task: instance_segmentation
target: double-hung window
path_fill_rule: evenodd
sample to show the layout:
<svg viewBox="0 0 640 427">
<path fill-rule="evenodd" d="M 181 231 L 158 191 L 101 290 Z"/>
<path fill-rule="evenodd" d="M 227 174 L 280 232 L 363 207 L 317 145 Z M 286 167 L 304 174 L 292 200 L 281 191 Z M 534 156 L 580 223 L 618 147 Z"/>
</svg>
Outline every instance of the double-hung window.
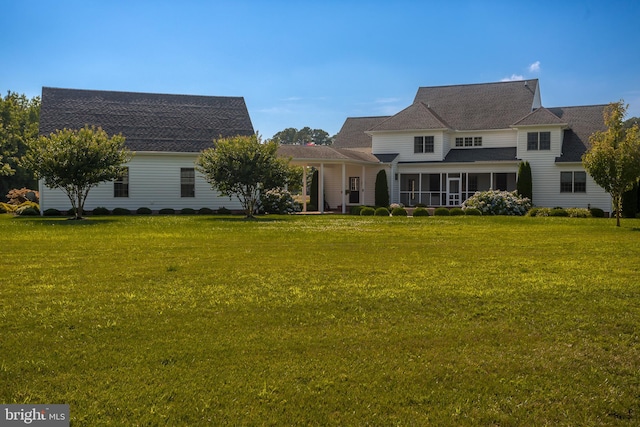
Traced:
<svg viewBox="0 0 640 427">
<path fill-rule="evenodd" d="M 560 193 L 586 193 L 586 172 L 577 171 L 575 172 L 561 172 L 560 181 Z"/>
<path fill-rule="evenodd" d="M 180 177 L 181 193 L 181 197 L 195 197 L 195 172 L 194 168 L 181 168 Z"/>
<path fill-rule="evenodd" d="M 418 136 L 414 138 L 414 153 L 434 153 L 434 136 Z"/>
<path fill-rule="evenodd" d="M 550 132 L 527 132 L 527 151 L 542 150 L 550 150 Z"/>
<path fill-rule="evenodd" d="M 121 197 L 129 197 L 129 168 L 125 167 L 122 173 L 114 182 L 114 197 L 118 198 Z"/>
</svg>

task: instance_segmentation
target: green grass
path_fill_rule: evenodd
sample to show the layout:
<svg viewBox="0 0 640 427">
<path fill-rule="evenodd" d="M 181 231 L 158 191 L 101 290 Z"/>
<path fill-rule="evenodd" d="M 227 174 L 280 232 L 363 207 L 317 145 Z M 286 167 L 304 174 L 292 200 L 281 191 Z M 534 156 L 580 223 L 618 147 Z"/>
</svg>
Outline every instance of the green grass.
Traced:
<svg viewBox="0 0 640 427">
<path fill-rule="evenodd" d="M 623 220 L 621 229 L 606 219 L 476 217 L 393 218 L 334 216 L 270 216 L 251 221 L 215 216 L 146 216 L 93 218 L 82 222 L 43 218 L 31 219 L 0 215 L 0 332 L 0 403 L 69 403 L 73 426 L 115 425 L 448 425 L 553 426 L 634 425 L 640 424 L 640 220 Z"/>
</svg>

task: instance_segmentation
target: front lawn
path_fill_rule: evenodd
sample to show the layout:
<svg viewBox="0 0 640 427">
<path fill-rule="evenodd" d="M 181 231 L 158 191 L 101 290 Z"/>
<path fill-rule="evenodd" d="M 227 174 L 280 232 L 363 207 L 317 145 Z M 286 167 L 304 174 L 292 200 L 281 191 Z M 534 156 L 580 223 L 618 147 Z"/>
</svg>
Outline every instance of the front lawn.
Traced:
<svg viewBox="0 0 640 427">
<path fill-rule="evenodd" d="M 229 216 L 161 216 L 99 217 L 81 221 L 0 215 L 0 332 L 0 403 L 69 403 L 73 426 L 121 425 L 497 425 L 504 426 L 539 425 L 637 425 L 640 421 L 640 220 L 623 220 L 621 229 L 608 219 L 493 217 L 434 217 L 266 216 L 252 222 Z"/>
</svg>

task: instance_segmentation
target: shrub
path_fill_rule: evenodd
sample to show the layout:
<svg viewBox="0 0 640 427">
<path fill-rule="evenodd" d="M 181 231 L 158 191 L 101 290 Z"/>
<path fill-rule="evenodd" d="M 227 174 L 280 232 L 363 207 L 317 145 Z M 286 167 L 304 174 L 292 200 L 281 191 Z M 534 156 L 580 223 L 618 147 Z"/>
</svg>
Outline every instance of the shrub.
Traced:
<svg viewBox="0 0 640 427">
<path fill-rule="evenodd" d="M 28 189 L 24 187 L 20 189 L 14 189 L 10 190 L 6 196 L 9 204 L 14 205 L 20 205 L 26 201 L 38 203 L 39 201 L 39 192 L 35 190 Z"/>
<path fill-rule="evenodd" d="M 215 212 L 211 209 L 206 207 L 204 207 L 198 210 L 198 214 L 203 215 L 210 215 L 214 213 Z"/>
<path fill-rule="evenodd" d="M 363 216 L 372 216 L 374 215 L 376 211 L 374 208 L 370 207 L 363 207 L 360 211 L 360 215 Z"/>
<path fill-rule="evenodd" d="M 413 216 L 416 217 L 426 216 L 426 217 L 430 216 L 429 211 L 424 207 L 419 207 L 415 209 L 413 213 Z"/>
<path fill-rule="evenodd" d="M 521 196 L 532 200 L 532 177 L 531 168 L 529 163 L 525 161 L 520 163 L 517 177 L 517 181 L 516 185 L 517 189 L 517 193 Z"/>
<path fill-rule="evenodd" d="M 566 209 L 567 212 L 569 217 L 576 218 L 587 218 L 591 217 L 591 214 L 589 210 L 585 208 L 570 208 Z"/>
<path fill-rule="evenodd" d="M 19 216 L 36 216 L 40 215 L 39 210 L 36 209 L 32 207 L 25 207 L 23 208 L 17 209 L 16 212 Z"/>
<path fill-rule="evenodd" d="M 361 210 L 366 206 L 359 205 L 361 206 L 352 206 L 350 209 L 350 214 L 353 215 L 360 215 Z"/>
<path fill-rule="evenodd" d="M 459 207 L 455 207 L 450 209 L 450 215 L 453 216 L 461 216 L 465 215 L 465 212 Z"/>
<path fill-rule="evenodd" d="M 376 177 L 375 186 L 375 202 L 376 206 L 389 206 L 389 193 L 387 179 L 386 171 L 383 169 L 378 172 Z"/>
<path fill-rule="evenodd" d="M 516 191 L 512 192 L 493 190 L 489 190 L 484 192 L 477 192 L 468 199 L 463 202 L 462 209 L 475 208 L 481 211 L 482 215 L 525 215 L 527 211 L 531 208 L 531 203 L 529 199 L 519 195 Z"/>
<path fill-rule="evenodd" d="M 46 209 L 43 213 L 44 216 L 60 216 L 63 214 L 58 209 L 52 208 L 48 208 L 50 209 Z"/>
<path fill-rule="evenodd" d="M 426 204 L 422 203 L 419 203 L 415 204 L 415 207 L 419 207 L 426 208 L 427 206 Z"/>
<path fill-rule="evenodd" d="M 99 216 L 109 215 L 110 213 L 110 211 L 105 207 L 97 207 L 92 211 L 92 215 L 101 215 Z"/>
<path fill-rule="evenodd" d="M 376 211 L 374 212 L 375 216 L 389 216 L 390 214 L 389 210 L 385 207 L 380 207 L 374 210 Z"/>
<path fill-rule="evenodd" d="M 175 214 L 175 209 L 171 208 L 164 208 L 159 210 L 159 214 L 164 215 L 171 215 Z"/>
<path fill-rule="evenodd" d="M 29 212 L 25 214 L 24 212 L 28 209 L 33 209 L 31 210 L 35 211 L 35 215 L 40 215 L 40 208 L 38 204 L 38 203 L 33 202 L 29 201 L 25 201 L 16 206 L 13 212 L 18 215 L 34 215 L 33 213 Z"/>
<path fill-rule="evenodd" d="M 114 208 L 112 212 L 113 215 L 123 216 L 126 215 L 130 215 L 131 213 L 131 211 L 129 209 L 125 208 Z"/>
<path fill-rule="evenodd" d="M 231 210 L 228 209 L 223 206 L 217 210 L 217 213 L 221 215 L 228 215 L 232 213 Z"/>
<path fill-rule="evenodd" d="M 136 214 L 141 215 L 148 215 L 152 214 L 152 210 L 149 208 L 145 207 L 141 207 L 136 210 Z"/>
<path fill-rule="evenodd" d="M 262 213 L 277 214 L 290 214 L 299 211 L 299 207 L 292 195 L 289 191 L 280 189 L 272 189 L 262 194 L 260 198 L 260 202 L 258 210 Z"/>
<path fill-rule="evenodd" d="M 567 217 L 569 216 L 568 212 L 565 209 L 557 207 L 552 209 L 551 209 L 549 213 L 549 216 L 554 217 Z"/>
<path fill-rule="evenodd" d="M 0 203 L 0 213 L 4 213 L 13 212 L 15 209 L 15 207 L 6 203 Z"/>
<path fill-rule="evenodd" d="M 476 208 L 469 208 L 463 211 L 465 215 L 472 216 L 481 216 L 482 214 L 482 212 Z"/>
<path fill-rule="evenodd" d="M 437 207 L 434 212 L 434 216 L 449 216 L 450 214 L 449 209 L 448 209 L 445 207 Z"/>
<path fill-rule="evenodd" d="M 190 208 L 184 208 L 179 212 L 183 215 L 193 215 L 197 212 L 194 209 Z"/>
<path fill-rule="evenodd" d="M 591 208 L 589 209 L 592 217 L 597 218 L 604 218 L 605 216 L 604 210 L 603 210 L 599 208 Z"/>
<path fill-rule="evenodd" d="M 394 216 L 404 216 L 404 217 L 408 216 L 408 214 L 406 210 L 402 207 L 396 207 L 391 211 L 391 215 Z"/>
</svg>

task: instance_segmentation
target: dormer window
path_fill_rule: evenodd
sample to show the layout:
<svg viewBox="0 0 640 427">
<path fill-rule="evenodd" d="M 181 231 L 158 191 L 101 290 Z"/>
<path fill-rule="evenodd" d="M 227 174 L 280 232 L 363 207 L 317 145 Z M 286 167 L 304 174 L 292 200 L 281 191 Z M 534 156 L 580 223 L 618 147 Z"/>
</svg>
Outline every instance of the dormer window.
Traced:
<svg viewBox="0 0 640 427">
<path fill-rule="evenodd" d="M 414 153 L 434 153 L 434 136 L 418 136 L 414 138 Z"/>
<path fill-rule="evenodd" d="M 544 150 L 550 150 L 550 132 L 527 132 L 527 151 Z"/>
</svg>

